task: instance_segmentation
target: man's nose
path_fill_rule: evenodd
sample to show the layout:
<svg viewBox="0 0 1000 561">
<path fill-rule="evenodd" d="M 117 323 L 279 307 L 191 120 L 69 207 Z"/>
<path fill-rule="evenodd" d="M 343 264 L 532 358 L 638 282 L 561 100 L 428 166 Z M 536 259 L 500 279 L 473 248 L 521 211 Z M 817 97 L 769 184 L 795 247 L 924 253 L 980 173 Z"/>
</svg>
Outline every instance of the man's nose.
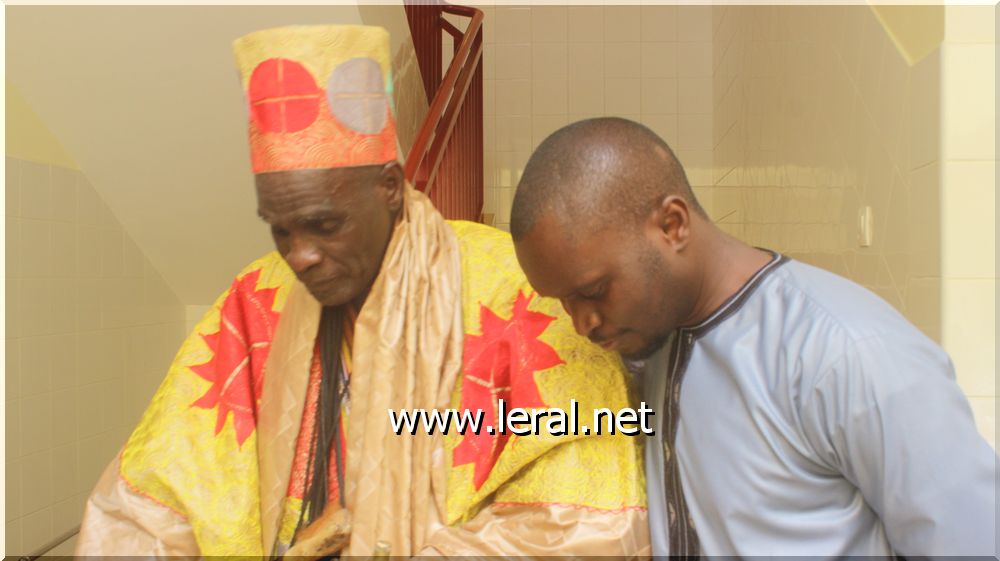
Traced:
<svg viewBox="0 0 1000 561">
<path fill-rule="evenodd" d="M 586 302 L 571 302 L 567 300 L 561 300 L 563 307 L 570 316 L 573 322 L 574 327 L 578 334 L 589 338 L 594 331 L 601 325 L 601 318 L 594 305 Z"/>
<path fill-rule="evenodd" d="M 296 274 L 301 274 L 317 264 L 323 259 L 317 246 L 303 236 L 298 236 L 292 235 L 290 241 L 290 248 L 288 253 L 285 258 L 288 264 Z"/>
</svg>

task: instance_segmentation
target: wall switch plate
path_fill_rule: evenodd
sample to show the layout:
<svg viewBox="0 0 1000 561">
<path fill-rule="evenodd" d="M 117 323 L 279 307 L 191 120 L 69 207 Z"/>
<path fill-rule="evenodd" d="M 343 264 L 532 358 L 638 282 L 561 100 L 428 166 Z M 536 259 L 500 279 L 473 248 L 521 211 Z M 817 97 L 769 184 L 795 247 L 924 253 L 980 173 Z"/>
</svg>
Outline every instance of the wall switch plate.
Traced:
<svg viewBox="0 0 1000 561">
<path fill-rule="evenodd" d="M 871 206 L 864 206 L 860 208 L 858 216 L 858 243 L 860 247 L 871 247 L 873 239 L 873 214 Z"/>
</svg>

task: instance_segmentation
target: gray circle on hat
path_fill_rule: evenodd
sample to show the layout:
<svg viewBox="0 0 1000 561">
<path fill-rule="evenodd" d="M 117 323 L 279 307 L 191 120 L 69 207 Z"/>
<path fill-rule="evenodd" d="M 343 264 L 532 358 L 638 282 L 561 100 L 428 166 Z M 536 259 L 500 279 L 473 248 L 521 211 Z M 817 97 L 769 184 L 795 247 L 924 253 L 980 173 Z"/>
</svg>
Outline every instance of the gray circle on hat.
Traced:
<svg viewBox="0 0 1000 561">
<path fill-rule="evenodd" d="M 347 60 L 336 67 L 327 82 L 327 96 L 330 109 L 334 116 L 343 124 L 353 130 L 365 134 L 374 134 L 380 132 L 386 124 L 388 109 L 388 100 L 385 90 L 381 67 L 372 58 L 360 57 Z"/>
</svg>

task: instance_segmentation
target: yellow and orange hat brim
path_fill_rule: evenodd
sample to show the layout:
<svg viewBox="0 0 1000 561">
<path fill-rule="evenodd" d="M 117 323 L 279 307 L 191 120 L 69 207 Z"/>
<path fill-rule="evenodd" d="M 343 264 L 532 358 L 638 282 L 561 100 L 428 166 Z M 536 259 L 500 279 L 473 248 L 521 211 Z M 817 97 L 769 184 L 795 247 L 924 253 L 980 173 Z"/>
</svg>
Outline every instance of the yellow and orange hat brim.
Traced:
<svg viewBox="0 0 1000 561">
<path fill-rule="evenodd" d="M 249 110 L 249 134 L 253 173 L 304 169 L 317 169 L 382 164 L 397 159 L 396 130 L 391 100 L 392 94 L 389 33 L 383 28 L 353 25 L 293 26 L 257 31 L 234 41 L 234 50 Z"/>
</svg>

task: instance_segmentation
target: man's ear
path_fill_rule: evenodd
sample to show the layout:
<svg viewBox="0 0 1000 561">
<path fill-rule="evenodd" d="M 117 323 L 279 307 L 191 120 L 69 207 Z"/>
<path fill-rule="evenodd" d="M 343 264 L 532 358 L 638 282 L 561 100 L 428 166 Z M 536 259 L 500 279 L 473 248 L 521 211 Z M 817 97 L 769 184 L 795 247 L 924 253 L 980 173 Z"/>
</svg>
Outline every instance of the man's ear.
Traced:
<svg viewBox="0 0 1000 561">
<path fill-rule="evenodd" d="M 688 243 L 691 231 L 691 220 L 690 209 L 687 202 L 681 197 L 677 195 L 666 195 L 654 212 L 652 217 L 661 239 L 676 251 L 683 250 Z"/>
<path fill-rule="evenodd" d="M 384 189 L 386 198 L 389 208 L 393 212 L 397 212 L 401 208 L 405 183 L 405 179 L 402 166 L 395 160 L 384 165 L 380 173 L 379 182 L 380 188 Z"/>
</svg>

